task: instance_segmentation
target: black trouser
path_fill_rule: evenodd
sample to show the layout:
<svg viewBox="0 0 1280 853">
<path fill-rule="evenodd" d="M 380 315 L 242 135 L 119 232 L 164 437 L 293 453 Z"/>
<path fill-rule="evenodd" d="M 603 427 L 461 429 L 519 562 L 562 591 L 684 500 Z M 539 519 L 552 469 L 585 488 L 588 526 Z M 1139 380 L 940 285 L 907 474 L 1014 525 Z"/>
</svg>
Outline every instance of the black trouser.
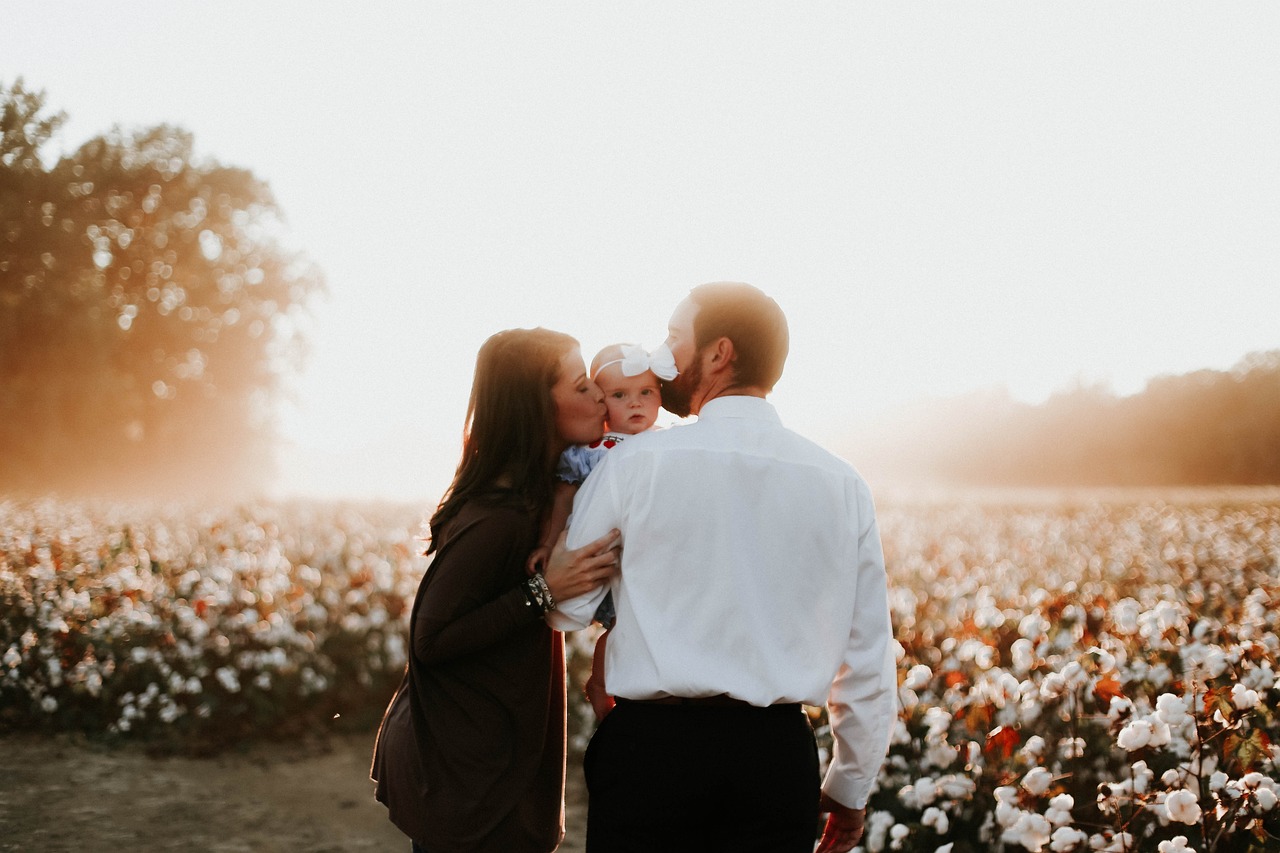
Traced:
<svg viewBox="0 0 1280 853">
<path fill-rule="evenodd" d="M 751 853 L 812 853 L 816 836 L 820 790 L 816 745 L 810 723 L 798 704 L 768 707 L 647 704 L 620 700 L 592 737 L 583 764 L 589 795 L 587 853 L 673 853 L 680 851 Z"/>
</svg>

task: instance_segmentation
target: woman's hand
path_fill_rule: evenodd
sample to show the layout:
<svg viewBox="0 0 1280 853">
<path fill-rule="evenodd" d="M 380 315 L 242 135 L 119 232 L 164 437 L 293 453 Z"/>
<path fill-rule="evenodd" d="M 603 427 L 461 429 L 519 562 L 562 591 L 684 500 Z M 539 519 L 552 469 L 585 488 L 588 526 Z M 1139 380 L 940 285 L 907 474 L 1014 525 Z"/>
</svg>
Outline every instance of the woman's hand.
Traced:
<svg viewBox="0 0 1280 853">
<path fill-rule="evenodd" d="M 620 561 L 620 532 L 616 529 L 608 534 L 575 550 L 567 550 L 566 545 L 567 531 L 561 532 L 546 563 L 544 578 L 554 600 L 558 602 L 590 592 L 611 578 L 617 572 Z"/>
</svg>

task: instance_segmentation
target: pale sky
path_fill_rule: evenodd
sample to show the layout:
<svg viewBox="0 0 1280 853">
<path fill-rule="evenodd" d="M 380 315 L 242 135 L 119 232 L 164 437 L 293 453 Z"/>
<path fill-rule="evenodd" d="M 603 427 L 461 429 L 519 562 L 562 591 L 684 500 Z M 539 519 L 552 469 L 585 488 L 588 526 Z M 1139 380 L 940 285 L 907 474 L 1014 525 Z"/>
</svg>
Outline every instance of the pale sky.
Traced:
<svg viewBox="0 0 1280 853">
<path fill-rule="evenodd" d="M 325 270 L 332 294 L 313 310 L 311 357 L 280 423 L 290 443 L 278 492 L 435 501 L 453 471 L 476 348 L 497 329 L 545 325 L 577 336 L 586 358 L 613 341 L 660 344 L 670 311 L 692 285 L 718 278 L 749 281 L 777 298 L 791 321 L 792 355 L 773 399 L 787 424 L 833 447 L 858 424 L 897 404 L 1001 385 L 1031 403 L 1083 379 L 1132 394 L 1154 375 L 1229 367 L 1250 351 L 1280 349 L 1280 9 L 1275 3 L 779 2 L 512 3 L 130 2 L 104 4 L 0 1 L 0 81 L 20 76 L 71 117 L 61 138 L 69 148 L 111 127 L 175 123 L 193 132 L 199 154 L 251 169 L 273 187 L 295 243 Z"/>
</svg>

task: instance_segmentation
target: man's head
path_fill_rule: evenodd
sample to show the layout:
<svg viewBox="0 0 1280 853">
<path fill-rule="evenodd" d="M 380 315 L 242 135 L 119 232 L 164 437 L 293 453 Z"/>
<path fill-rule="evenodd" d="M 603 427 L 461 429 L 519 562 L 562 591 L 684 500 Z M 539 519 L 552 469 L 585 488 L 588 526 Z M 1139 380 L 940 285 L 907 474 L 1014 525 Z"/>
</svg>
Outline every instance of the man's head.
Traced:
<svg viewBox="0 0 1280 853">
<path fill-rule="evenodd" d="M 775 301 L 751 285 L 733 282 L 717 282 L 696 286 L 672 314 L 667 342 L 674 356 L 680 373 L 675 380 L 661 383 L 663 407 L 679 416 L 697 413 L 705 401 L 728 394 L 763 396 L 770 392 L 782 373 L 789 346 L 789 335 L 785 316 Z"/>
</svg>

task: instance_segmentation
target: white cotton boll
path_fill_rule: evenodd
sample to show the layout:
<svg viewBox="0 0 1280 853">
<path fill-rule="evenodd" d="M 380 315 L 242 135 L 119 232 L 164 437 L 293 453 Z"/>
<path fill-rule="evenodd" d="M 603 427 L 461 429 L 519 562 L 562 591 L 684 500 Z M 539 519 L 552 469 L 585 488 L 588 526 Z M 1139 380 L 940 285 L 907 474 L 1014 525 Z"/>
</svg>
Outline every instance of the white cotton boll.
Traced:
<svg viewBox="0 0 1280 853">
<path fill-rule="evenodd" d="M 1048 789 L 1053 779 L 1052 773 L 1044 767 L 1038 766 L 1028 771 L 1023 778 L 1021 783 L 1022 787 L 1035 796 L 1040 796 Z"/>
<path fill-rule="evenodd" d="M 1050 843 L 1052 827 L 1048 821 L 1043 815 L 1027 812 L 1022 812 L 1017 823 L 1002 834 L 1001 839 L 1006 843 L 1021 844 L 1023 848 L 1034 853 L 1042 850 L 1045 845 Z"/>
<path fill-rule="evenodd" d="M 1124 598 L 1114 604 L 1110 611 L 1114 629 L 1117 633 L 1126 634 L 1136 633 L 1138 626 L 1138 617 L 1141 612 L 1139 603 L 1131 598 Z"/>
<path fill-rule="evenodd" d="M 912 690 L 918 690 L 927 686 L 932 677 L 932 672 L 931 668 L 923 664 L 919 664 L 912 667 L 907 674 L 903 682 L 903 687 Z"/>
<path fill-rule="evenodd" d="M 949 841 L 948 843 L 938 847 L 933 853 L 952 853 L 954 843 Z"/>
<path fill-rule="evenodd" d="M 49 714 L 54 713 L 57 709 L 58 705 L 57 701 L 54 697 L 46 695 L 42 699 L 40 704 L 42 712 Z"/>
<path fill-rule="evenodd" d="M 1071 661 L 1062 668 L 1062 674 L 1068 685 L 1072 687 L 1078 687 L 1084 684 L 1088 679 L 1088 674 L 1078 661 Z"/>
<path fill-rule="evenodd" d="M 1197 797 L 1193 792 L 1184 789 L 1169 793 L 1165 801 L 1165 806 L 1170 820 L 1190 825 L 1198 823 L 1201 817 L 1202 813 Z"/>
<path fill-rule="evenodd" d="M 1091 647 L 1087 653 L 1093 656 L 1097 665 L 1099 673 L 1108 673 L 1115 669 L 1116 661 L 1114 655 L 1098 647 Z"/>
<path fill-rule="evenodd" d="M 1059 826 L 1051 836 L 1050 849 L 1056 853 L 1068 853 L 1075 850 L 1088 841 L 1088 836 L 1085 832 L 1066 826 Z"/>
<path fill-rule="evenodd" d="M 1011 662 L 1014 670 L 1025 675 L 1034 665 L 1036 656 L 1033 644 L 1029 639 L 1021 638 L 1013 643 L 1011 649 Z"/>
<path fill-rule="evenodd" d="M 939 796 L 949 800 L 959 800 L 968 799 L 976 792 L 977 784 L 973 779 L 955 774 L 949 774 L 938 779 L 937 784 Z"/>
<path fill-rule="evenodd" d="M 1148 743 L 1149 746 L 1156 747 L 1164 746 L 1170 743 L 1171 737 L 1171 731 L 1168 724 L 1156 717 L 1149 717 L 1145 720 L 1151 727 L 1151 734 Z"/>
<path fill-rule="evenodd" d="M 1023 617 L 1019 623 L 1019 634 L 1024 638 L 1028 640 L 1033 640 L 1045 634 L 1050 626 L 1050 623 L 1039 612 L 1033 612 Z"/>
<path fill-rule="evenodd" d="M 944 835 L 948 832 L 949 826 L 949 820 L 946 813 L 936 807 L 931 807 L 926 809 L 921 819 L 922 825 L 930 827 L 939 835 Z"/>
<path fill-rule="evenodd" d="M 1260 787 L 1254 793 L 1257 805 L 1260 810 L 1267 813 L 1276 807 L 1278 799 L 1277 793 L 1271 788 Z"/>
<path fill-rule="evenodd" d="M 1117 737 L 1117 743 L 1121 748 L 1131 752 L 1145 747 L 1150 741 L 1152 732 L 1150 723 L 1145 720 L 1133 720 L 1122 729 Z"/>
<path fill-rule="evenodd" d="M 1181 835 L 1169 840 L 1160 842 L 1158 849 L 1158 853 L 1194 853 L 1194 849 L 1188 845 L 1188 841 L 1186 837 Z"/>
<path fill-rule="evenodd" d="M 1144 794 L 1149 790 L 1150 784 L 1154 778 L 1154 774 L 1148 767 L 1145 761 L 1139 761 L 1134 763 L 1132 770 L 1132 779 L 1131 781 L 1133 793 L 1140 795 Z"/>
<path fill-rule="evenodd" d="M 1260 691 L 1270 690 L 1275 684 L 1275 674 L 1272 669 L 1269 661 L 1265 661 L 1259 666 L 1252 667 L 1241 677 L 1241 683 L 1252 689 Z"/>
<path fill-rule="evenodd" d="M 1042 700 L 1048 701 L 1060 697 L 1067 690 L 1066 680 L 1059 672 L 1050 672 L 1042 681 L 1040 687 L 1040 693 Z"/>
<path fill-rule="evenodd" d="M 1248 710 L 1257 706 L 1259 702 L 1259 694 L 1255 691 L 1246 687 L 1245 685 L 1238 683 L 1233 686 L 1231 693 L 1231 700 L 1234 706 L 1239 710 Z"/>
<path fill-rule="evenodd" d="M 903 849 L 903 845 L 910 833 L 910 828 L 902 824 L 895 823 L 889 830 L 890 842 L 890 848 L 896 850 Z"/>
<path fill-rule="evenodd" d="M 1171 693 L 1163 693 L 1156 700 L 1156 716 L 1169 725 L 1174 726 L 1181 724 L 1188 717 L 1186 700 Z"/>
<path fill-rule="evenodd" d="M 1211 774 L 1209 781 L 1209 788 L 1211 792 L 1215 792 L 1221 790 L 1226 786 L 1229 777 L 1223 771 L 1217 771 Z"/>
<path fill-rule="evenodd" d="M 1205 655 L 1204 662 L 1204 666 L 1210 677 L 1216 678 L 1221 675 L 1227 669 L 1228 663 L 1228 659 L 1224 650 L 1219 647 L 1215 646 L 1209 649 Z"/>
<path fill-rule="evenodd" d="M 1068 794 L 1059 794 L 1052 798 L 1045 813 L 1046 819 L 1056 826 L 1063 826 L 1071 823 L 1072 819 L 1071 811 L 1074 806 L 1074 799 Z"/>
<path fill-rule="evenodd" d="M 1042 736 L 1036 735 L 1032 735 L 1027 741 L 1021 750 L 1023 756 L 1033 760 L 1042 756 L 1045 752 L 1046 744 Z"/>
<path fill-rule="evenodd" d="M 872 811 L 867 821 L 866 833 L 864 839 L 869 853 L 882 853 L 886 844 L 888 830 L 890 826 L 894 825 L 895 821 L 892 815 L 886 812 Z"/>
<path fill-rule="evenodd" d="M 1131 701 L 1125 697 L 1121 696 L 1116 696 L 1111 699 L 1108 708 L 1108 717 L 1111 722 L 1115 722 L 1133 711 L 1133 705 Z"/>
<path fill-rule="evenodd" d="M 1085 743 L 1083 738 L 1065 738 L 1060 741 L 1058 752 L 1060 758 L 1064 760 L 1073 760 L 1083 757 L 1085 749 Z"/>
<path fill-rule="evenodd" d="M 1161 777 L 1161 783 L 1167 788 L 1174 787 L 1179 784 L 1181 780 L 1181 776 L 1178 770 L 1170 768 L 1163 773 Z"/>
</svg>

